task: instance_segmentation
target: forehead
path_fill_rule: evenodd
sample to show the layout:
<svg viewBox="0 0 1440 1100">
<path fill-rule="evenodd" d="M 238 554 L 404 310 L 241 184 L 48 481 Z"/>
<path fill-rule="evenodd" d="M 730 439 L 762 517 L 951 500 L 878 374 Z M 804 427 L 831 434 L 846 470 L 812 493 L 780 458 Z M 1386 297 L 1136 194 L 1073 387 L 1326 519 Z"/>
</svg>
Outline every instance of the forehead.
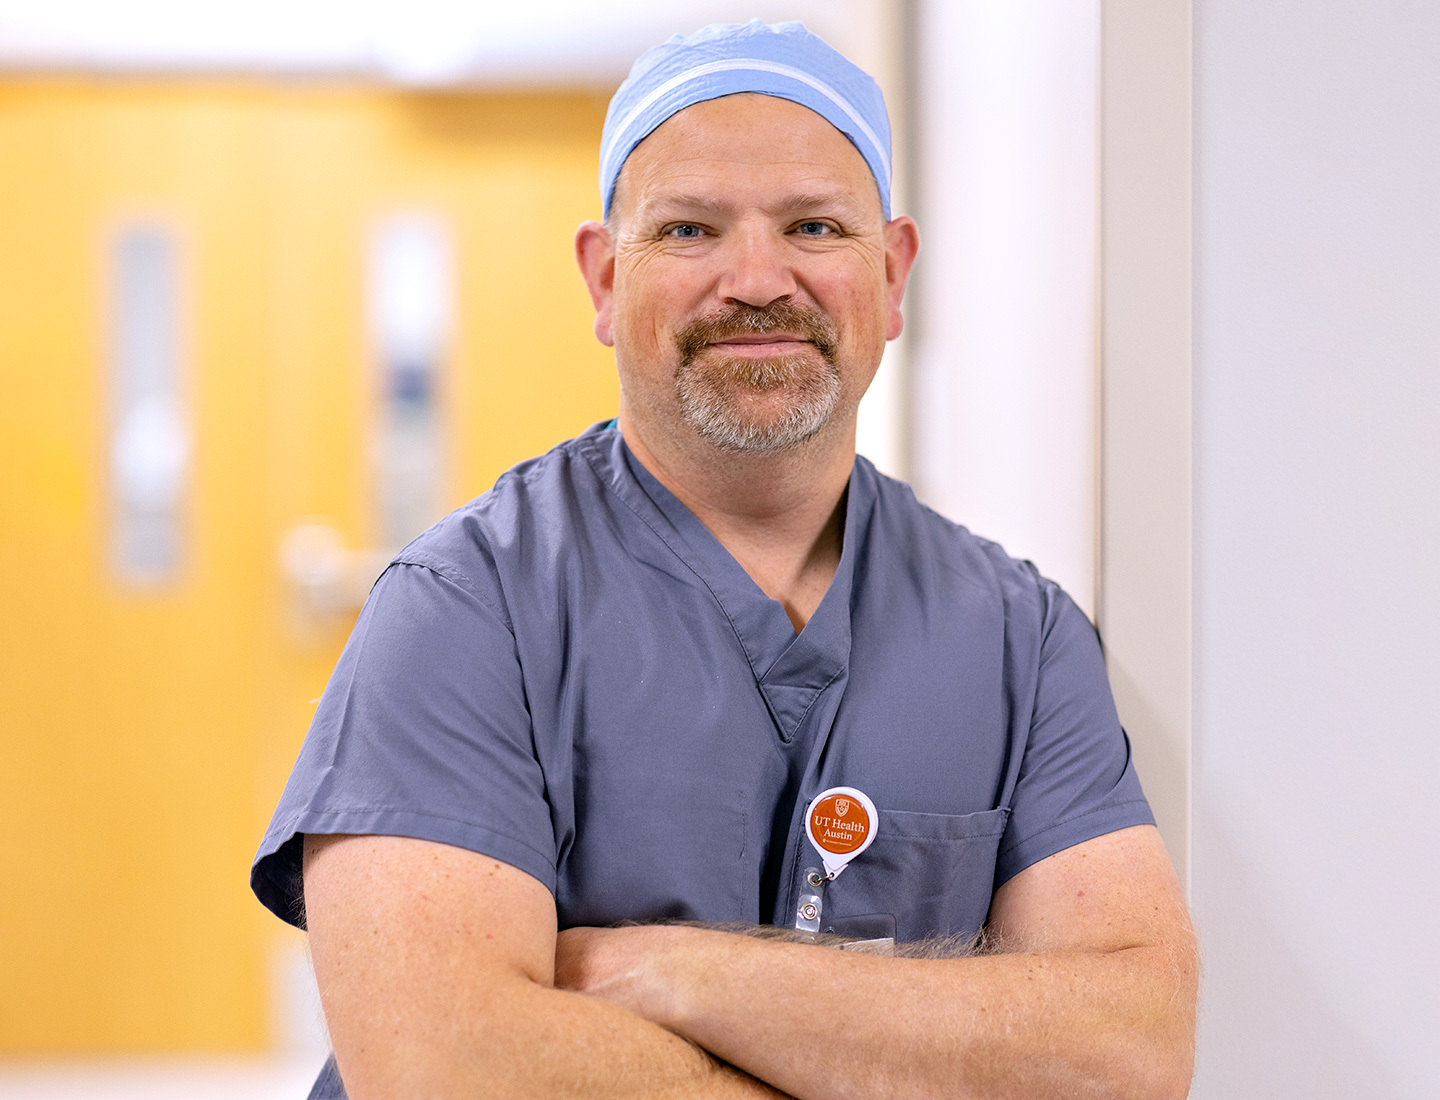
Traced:
<svg viewBox="0 0 1440 1100">
<path fill-rule="evenodd" d="M 736 186 L 755 192 L 773 191 L 776 202 L 787 200 L 779 191 L 789 188 L 830 195 L 880 209 L 879 190 L 867 164 L 850 140 L 820 115 L 793 101 L 758 93 L 742 93 L 694 104 L 668 118 L 633 151 L 622 170 L 617 195 L 629 208 L 662 199 L 676 192 L 721 191 L 734 198 Z"/>
</svg>

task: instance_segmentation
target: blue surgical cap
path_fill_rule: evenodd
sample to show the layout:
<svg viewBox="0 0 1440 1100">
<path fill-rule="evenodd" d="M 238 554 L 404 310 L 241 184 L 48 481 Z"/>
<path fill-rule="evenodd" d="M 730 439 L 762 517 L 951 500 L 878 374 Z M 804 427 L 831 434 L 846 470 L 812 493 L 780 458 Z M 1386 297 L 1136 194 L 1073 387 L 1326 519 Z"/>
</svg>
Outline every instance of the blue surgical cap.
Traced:
<svg viewBox="0 0 1440 1100">
<path fill-rule="evenodd" d="M 746 24 L 714 24 L 687 36 L 677 35 L 641 55 L 610 102 L 602 136 L 599 179 L 605 215 L 609 214 L 617 178 L 628 156 L 639 143 L 672 115 L 697 103 L 737 93 L 760 93 L 790 100 L 819 114 L 844 134 L 861 153 L 875 178 L 886 218 L 890 216 L 890 131 L 883 95 L 874 79 L 797 21 L 768 25 L 755 18 Z"/>
</svg>

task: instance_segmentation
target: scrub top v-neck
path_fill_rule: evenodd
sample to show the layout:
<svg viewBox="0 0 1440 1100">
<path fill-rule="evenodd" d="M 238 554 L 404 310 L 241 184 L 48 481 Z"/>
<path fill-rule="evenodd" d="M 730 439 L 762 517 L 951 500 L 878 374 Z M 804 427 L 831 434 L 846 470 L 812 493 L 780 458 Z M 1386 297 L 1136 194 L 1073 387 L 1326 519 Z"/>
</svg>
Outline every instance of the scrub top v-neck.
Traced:
<svg viewBox="0 0 1440 1100">
<path fill-rule="evenodd" d="M 842 559 L 827 594 L 800 634 L 700 521 L 632 456 L 612 421 L 507 472 L 490 492 L 450 515 L 405 549 L 377 583 L 328 686 L 251 873 L 256 894 L 281 917 L 295 921 L 300 897 L 300 840 L 304 833 L 378 833 L 418 837 L 469 848 L 521 868 L 554 892 L 560 927 L 668 919 L 787 923 L 806 867 L 816 864 L 801 821 L 806 802 L 829 785 L 861 788 L 879 807 L 877 840 L 827 892 L 826 919 L 879 920 L 902 939 L 978 931 L 997 885 L 1045 856 L 1111 830 L 1151 821 L 1115 714 L 1093 628 L 1070 600 L 1032 568 L 919 505 L 910 490 L 857 458 L 846 494 Z"/>
<path fill-rule="evenodd" d="M 760 695 L 768 709 L 784 770 L 783 784 L 775 790 L 775 774 L 762 781 L 773 805 L 759 900 L 760 917 L 744 919 L 766 920 L 775 906 L 780 857 L 787 847 L 805 767 L 828 731 L 844 688 L 850 648 L 850 599 L 853 556 L 843 552 L 854 536 L 850 517 L 867 513 L 871 487 L 866 481 L 857 489 L 853 475 L 845 494 L 846 522 L 842 525 L 842 558 L 827 592 L 801 632 L 797 633 L 782 604 L 768 597 L 702 522 L 622 446 L 621 453 L 632 480 L 616 479 L 613 490 L 641 516 L 652 506 L 663 515 L 663 522 L 651 526 L 664 539 L 667 528 L 676 535 L 668 544 L 714 597 L 746 657 Z M 851 510 L 851 492 L 859 492 Z"/>
</svg>

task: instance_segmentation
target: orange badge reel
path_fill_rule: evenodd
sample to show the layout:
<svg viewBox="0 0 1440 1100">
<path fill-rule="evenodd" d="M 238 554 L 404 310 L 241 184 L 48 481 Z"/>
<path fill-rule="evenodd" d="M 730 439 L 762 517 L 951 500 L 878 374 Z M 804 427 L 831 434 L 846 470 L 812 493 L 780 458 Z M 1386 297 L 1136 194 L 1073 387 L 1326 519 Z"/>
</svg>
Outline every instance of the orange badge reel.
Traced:
<svg viewBox="0 0 1440 1100">
<path fill-rule="evenodd" d="M 864 852 L 874 840 L 878 825 L 878 813 L 872 800 L 857 788 L 838 786 L 822 791 L 811 803 L 806 813 L 806 834 L 814 848 L 819 852 L 824 872 L 814 868 L 806 870 L 805 881 L 811 891 L 801 894 L 797 904 L 795 928 L 813 933 L 819 930 L 825 884 L 837 877 L 851 861 Z"/>
</svg>

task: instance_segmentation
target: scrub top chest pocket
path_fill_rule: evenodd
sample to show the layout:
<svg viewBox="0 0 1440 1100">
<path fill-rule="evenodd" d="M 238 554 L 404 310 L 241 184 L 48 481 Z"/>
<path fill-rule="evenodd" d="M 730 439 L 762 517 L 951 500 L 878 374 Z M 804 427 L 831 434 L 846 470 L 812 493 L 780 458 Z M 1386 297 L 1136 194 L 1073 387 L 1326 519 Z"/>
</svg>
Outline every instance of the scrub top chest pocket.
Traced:
<svg viewBox="0 0 1440 1100">
<path fill-rule="evenodd" d="M 953 815 L 880 809 L 878 828 L 872 846 L 827 887 L 825 915 L 827 921 L 868 914 L 894 914 L 897 940 L 904 942 L 935 936 L 972 935 L 983 929 L 991 902 L 998 848 L 1010 810 L 1004 807 L 965 815 Z"/>
</svg>

